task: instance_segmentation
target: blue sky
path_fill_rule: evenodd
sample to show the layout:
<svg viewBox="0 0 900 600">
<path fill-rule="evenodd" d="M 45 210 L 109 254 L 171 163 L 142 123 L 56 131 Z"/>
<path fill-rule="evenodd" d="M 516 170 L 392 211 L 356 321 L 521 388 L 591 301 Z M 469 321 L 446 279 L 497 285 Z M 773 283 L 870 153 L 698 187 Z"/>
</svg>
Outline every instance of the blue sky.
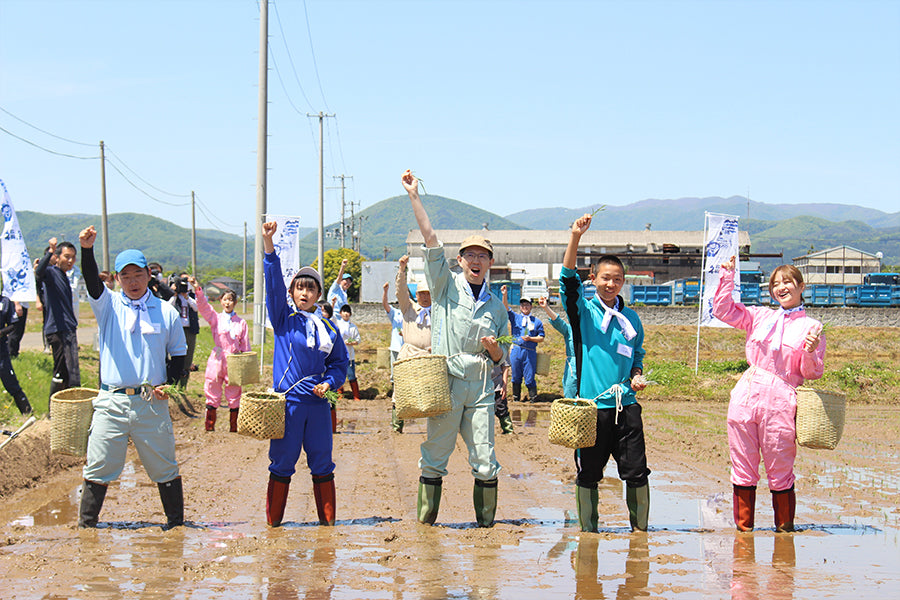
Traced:
<svg viewBox="0 0 900 600">
<path fill-rule="evenodd" d="M 270 6 L 268 212 L 300 216 L 307 227 L 317 223 L 318 173 L 317 122 L 306 113 L 337 113 L 325 123 L 325 184 L 333 189 L 336 175 L 351 175 L 345 197 L 365 207 L 403 192 L 398 176 L 410 167 L 426 182 L 428 192 L 455 198 L 505 216 L 520 210 L 553 206 L 622 205 L 644 199 L 744 195 L 765 203 L 848 202 L 895 213 L 900 205 L 900 1 L 514 1 L 281 0 Z M 101 138 L 113 153 L 111 160 L 135 185 L 107 167 L 108 211 L 149 213 L 190 226 L 189 198 L 168 195 L 198 194 L 198 226 L 239 234 L 255 212 L 259 7 L 249 0 L 80 1 L 2 0 L 0 6 L 0 107 L 39 129 L 89 147 L 52 137 L 0 111 L 0 127 L 48 150 L 80 157 L 97 156 Z M 51 213 L 100 212 L 100 161 L 57 156 L 0 131 L 0 171 L 17 209 Z M 339 190 L 326 189 L 326 224 L 339 218 Z"/>
</svg>

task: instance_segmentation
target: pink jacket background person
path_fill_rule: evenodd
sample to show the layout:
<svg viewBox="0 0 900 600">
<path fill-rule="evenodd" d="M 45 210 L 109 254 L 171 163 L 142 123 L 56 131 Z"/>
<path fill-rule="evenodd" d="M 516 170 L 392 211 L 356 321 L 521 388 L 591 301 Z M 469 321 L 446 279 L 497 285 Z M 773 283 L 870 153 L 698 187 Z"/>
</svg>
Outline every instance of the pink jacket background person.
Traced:
<svg viewBox="0 0 900 600">
<path fill-rule="evenodd" d="M 218 313 L 214 310 L 200 287 L 196 285 L 195 289 L 198 312 L 209 323 L 214 343 L 214 347 L 209 356 L 205 372 L 205 389 L 207 409 L 207 430 L 213 431 L 215 421 L 215 409 L 220 406 L 223 393 L 232 413 L 232 420 L 235 424 L 232 430 L 236 430 L 236 417 L 242 391 L 241 386 L 228 384 L 226 355 L 246 352 L 251 350 L 247 323 L 233 311 Z"/>
</svg>

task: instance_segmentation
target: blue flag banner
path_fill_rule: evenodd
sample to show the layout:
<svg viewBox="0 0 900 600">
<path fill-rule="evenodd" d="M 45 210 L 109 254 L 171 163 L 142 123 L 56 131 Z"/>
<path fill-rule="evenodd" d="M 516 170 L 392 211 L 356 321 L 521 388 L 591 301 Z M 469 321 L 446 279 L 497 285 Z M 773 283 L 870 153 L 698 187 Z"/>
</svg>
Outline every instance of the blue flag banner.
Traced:
<svg viewBox="0 0 900 600">
<path fill-rule="evenodd" d="M 4 182 L 0 179 L 0 187 L 2 187 L 2 212 L 4 220 L 2 235 L 0 242 L 0 273 L 2 273 L 2 293 L 14 301 L 23 302 L 34 302 L 36 298 L 36 287 L 33 267 L 27 249 L 12 202 Z"/>
</svg>

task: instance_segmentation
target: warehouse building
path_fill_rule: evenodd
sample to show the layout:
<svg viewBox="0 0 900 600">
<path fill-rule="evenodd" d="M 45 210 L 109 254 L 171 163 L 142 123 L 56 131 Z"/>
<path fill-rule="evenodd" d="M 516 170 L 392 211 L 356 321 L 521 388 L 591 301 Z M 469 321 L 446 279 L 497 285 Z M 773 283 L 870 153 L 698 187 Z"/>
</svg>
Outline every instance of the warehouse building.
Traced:
<svg viewBox="0 0 900 600">
<path fill-rule="evenodd" d="M 615 231 L 589 230 L 582 236 L 577 261 L 579 269 L 587 269 L 591 261 L 606 253 L 616 255 L 624 262 L 628 273 L 640 273 L 652 278 L 655 284 L 677 279 L 700 276 L 703 256 L 703 231 L 654 231 L 648 227 L 641 231 Z M 492 242 L 495 262 L 491 270 L 491 280 L 506 279 L 519 280 L 525 277 L 542 276 L 552 281 L 557 280 L 570 234 L 568 230 L 436 230 L 437 237 L 444 245 L 445 253 L 449 261 L 454 264 L 461 241 L 471 234 L 481 234 Z M 420 256 L 423 238 L 419 230 L 411 230 L 406 240 L 407 252 L 411 257 Z M 749 253 L 750 241 L 748 231 L 739 231 L 740 253 Z"/>
</svg>

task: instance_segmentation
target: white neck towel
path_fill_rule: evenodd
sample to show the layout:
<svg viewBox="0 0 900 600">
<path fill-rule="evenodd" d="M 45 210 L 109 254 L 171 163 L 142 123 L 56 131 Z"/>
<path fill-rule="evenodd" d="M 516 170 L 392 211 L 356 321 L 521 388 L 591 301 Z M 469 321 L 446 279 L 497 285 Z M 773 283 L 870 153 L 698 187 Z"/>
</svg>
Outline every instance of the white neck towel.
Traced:
<svg viewBox="0 0 900 600">
<path fill-rule="evenodd" d="M 421 326 L 430 327 L 431 323 L 430 313 L 432 306 L 421 308 L 417 315 L 416 319 L 416 323 Z"/>
<path fill-rule="evenodd" d="M 302 313 L 306 318 L 306 326 L 307 348 L 316 348 L 325 354 L 330 354 L 333 347 L 333 342 L 322 319 L 312 313 Z M 316 342 L 316 332 L 318 332 L 318 345 Z"/>
<path fill-rule="evenodd" d="M 143 334 L 155 332 L 147 310 L 146 303 L 150 295 L 149 289 L 140 299 L 134 300 L 130 298 L 123 293 L 122 295 L 126 303 L 131 309 L 131 313 L 126 313 L 125 320 L 125 328 L 129 331 L 133 333 L 135 332 L 138 322 L 140 323 L 140 332 Z"/>
<path fill-rule="evenodd" d="M 618 299 L 616 308 L 609 307 L 596 293 L 595 297 L 604 310 L 604 316 L 600 326 L 601 332 L 606 333 L 613 316 L 617 320 L 625 338 L 629 341 L 636 337 L 637 333 L 634 327 L 628 319 L 621 313 L 617 310 L 618 306 Z"/>
<path fill-rule="evenodd" d="M 766 322 L 761 325 L 751 338 L 760 342 L 765 341 L 769 333 L 772 332 L 772 336 L 768 342 L 769 347 L 774 348 L 779 348 L 782 346 L 785 320 L 789 314 L 804 310 L 803 304 L 802 305 L 789 309 L 780 308 L 774 311 L 774 316 Z"/>
</svg>

